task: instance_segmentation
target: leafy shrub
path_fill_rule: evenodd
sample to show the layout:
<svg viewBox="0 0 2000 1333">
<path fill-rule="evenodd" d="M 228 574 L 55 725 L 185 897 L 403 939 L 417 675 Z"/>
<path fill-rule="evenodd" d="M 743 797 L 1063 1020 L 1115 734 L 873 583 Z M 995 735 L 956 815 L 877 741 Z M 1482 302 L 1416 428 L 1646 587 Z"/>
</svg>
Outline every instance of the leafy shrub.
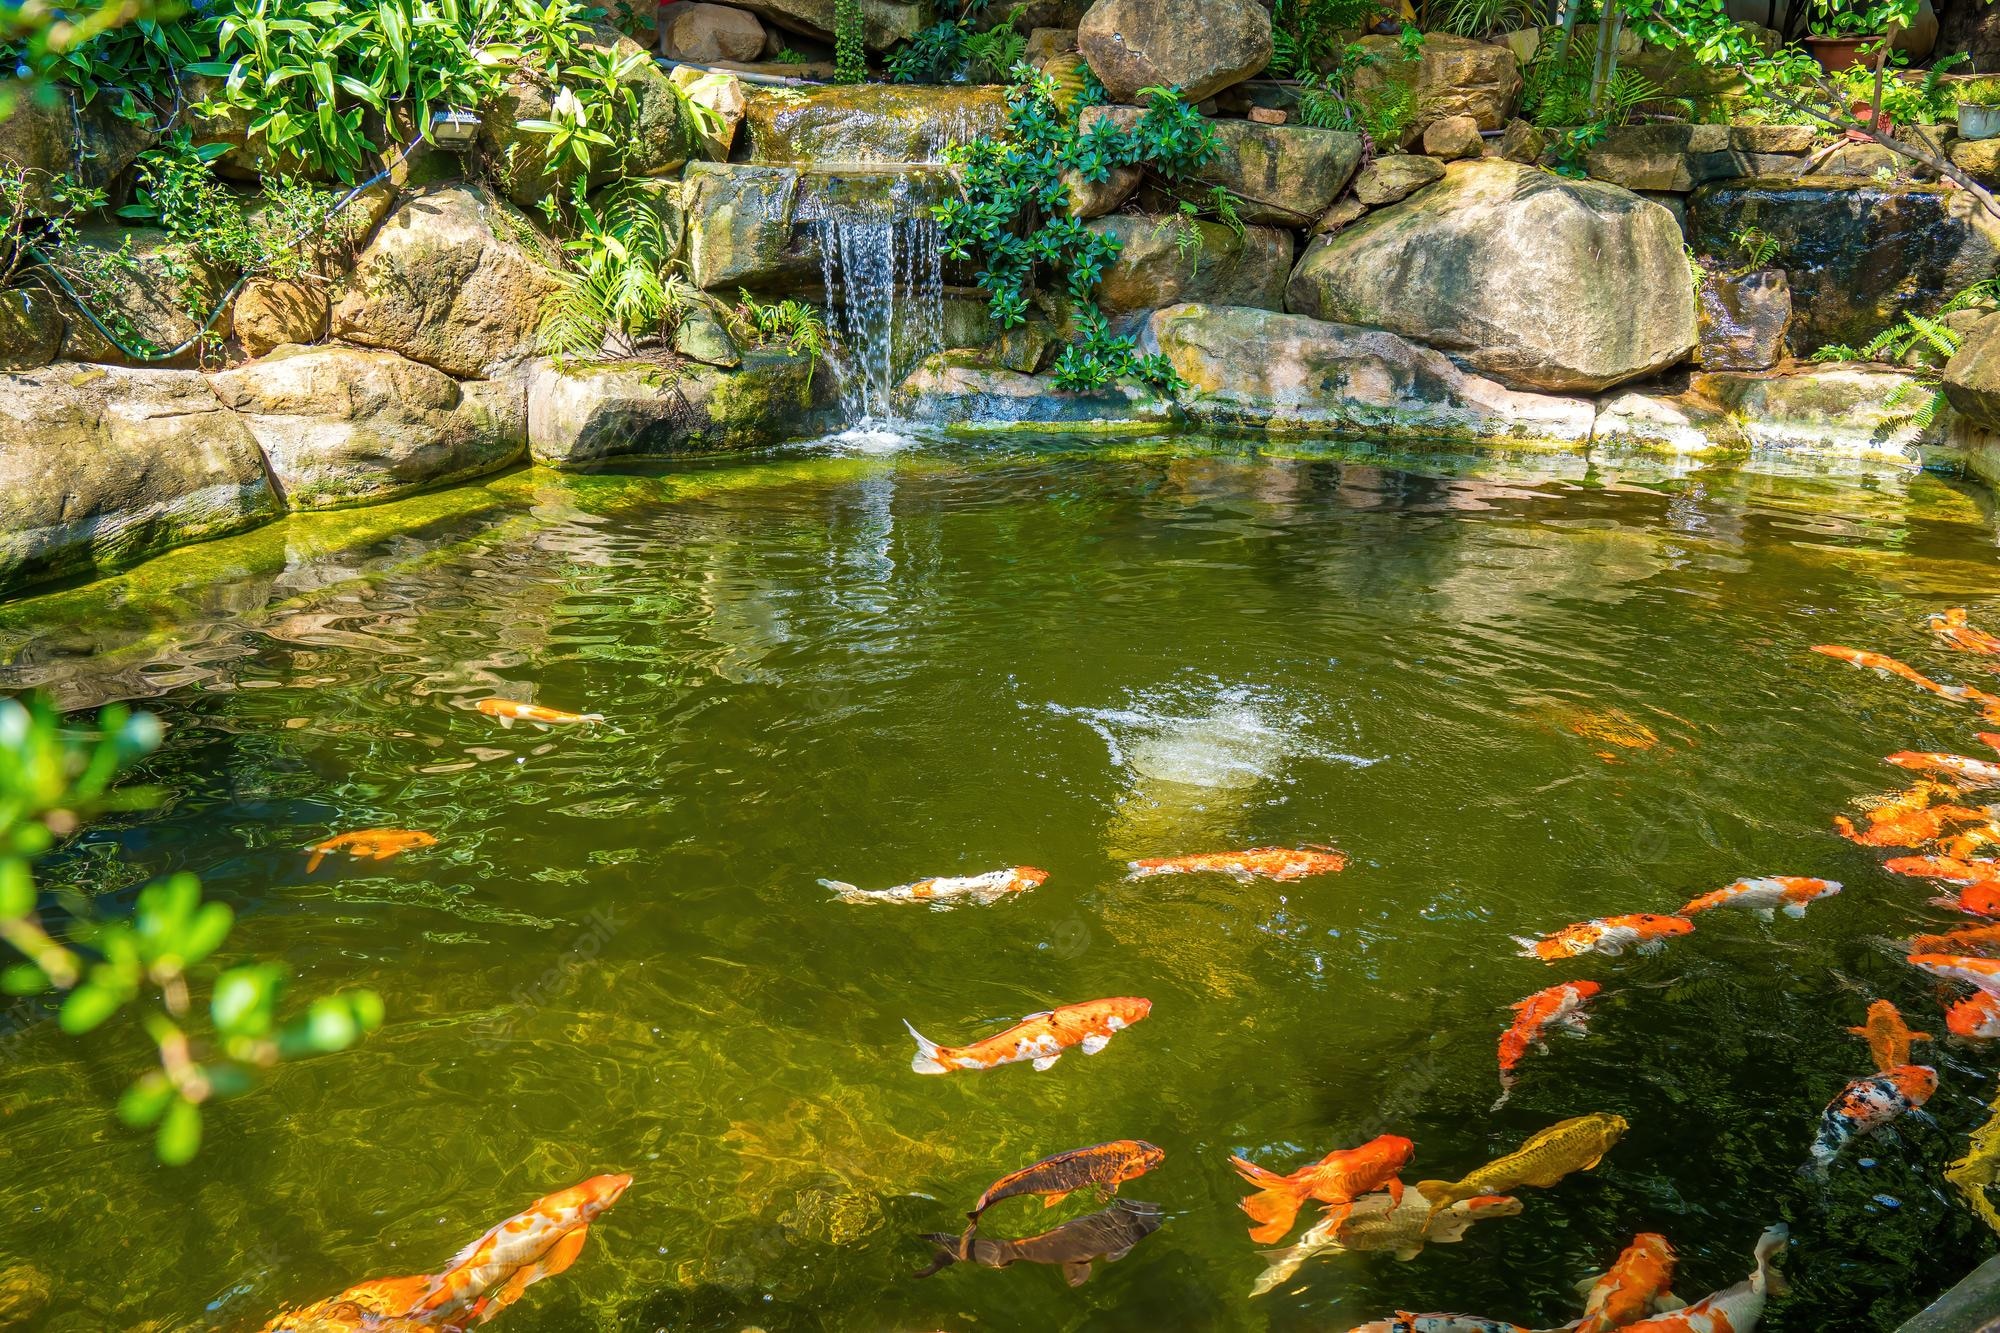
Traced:
<svg viewBox="0 0 2000 1333">
<path fill-rule="evenodd" d="M 1270 70 L 1277 77 L 1309 79 L 1325 71 L 1344 42 L 1344 34 L 1363 29 L 1389 12 L 1389 6 L 1381 0 L 1275 0 L 1272 9 L 1273 48 Z"/>
<path fill-rule="evenodd" d="M 836 70 L 833 82 L 841 84 L 858 84 L 867 81 L 866 36 L 865 18 L 859 0 L 835 0 L 834 11 Z"/>
<path fill-rule="evenodd" d="M 602 354 L 610 341 L 614 352 L 630 355 L 645 336 L 666 340 L 689 308 L 701 299 L 685 278 L 672 271 L 674 244 L 663 218 L 643 188 L 627 185 L 594 204 L 585 197 L 585 183 L 575 182 L 570 212 L 573 234 L 561 244 L 569 267 L 557 276 L 561 285 L 542 301 L 538 331 L 539 350 L 560 362 Z"/>
<path fill-rule="evenodd" d="M 723 312 L 724 321 L 733 337 L 741 344 L 766 347 L 775 346 L 809 359 L 807 385 L 811 383 L 812 369 L 825 360 L 831 348 L 832 334 L 817 309 L 789 297 L 774 304 L 760 303 L 746 291 L 739 289 L 739 305 Z"/>
</svg>

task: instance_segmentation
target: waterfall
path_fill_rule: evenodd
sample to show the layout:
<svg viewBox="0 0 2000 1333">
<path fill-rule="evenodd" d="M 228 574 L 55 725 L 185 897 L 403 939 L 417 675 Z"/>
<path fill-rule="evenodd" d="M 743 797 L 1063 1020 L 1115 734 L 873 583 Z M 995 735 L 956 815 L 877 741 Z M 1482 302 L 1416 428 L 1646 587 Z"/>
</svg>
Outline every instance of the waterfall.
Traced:
<svg viewBox="0 0 2000 1333">
<path fill-rule="evenodd" d="M 890 396 L 899 382 L 923 358 L 945 346 L 941 229 L 930 213 L 930 190 L 921 187 L 919 173 L 883 172 L 869 188 L 836 190 L 812 225 L 820 251 L 828 321 L 840 344 L 833 358 L 846 421 L 853 431 L 884 430 L 896 424 Z"/>
</svg>

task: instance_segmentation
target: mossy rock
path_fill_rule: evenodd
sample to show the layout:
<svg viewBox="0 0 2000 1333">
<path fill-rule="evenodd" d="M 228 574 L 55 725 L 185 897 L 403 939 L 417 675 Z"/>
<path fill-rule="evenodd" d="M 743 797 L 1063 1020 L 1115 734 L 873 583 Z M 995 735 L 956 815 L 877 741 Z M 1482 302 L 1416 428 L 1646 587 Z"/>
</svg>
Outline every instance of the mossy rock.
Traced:
<svg viewBox="0 0 2000 1333">
<path fill-rule="evenodd" d="M 737 157 L 753 164 L 857 163 L 931 163 L 940 161 L 943 149 L 953 143 L 1004 136 L 1010 123 L 1003 89 L 996 87 L 927 87 L 885 84 L 799 88 L 745 87 L 745 121 Z"/>
</svg>

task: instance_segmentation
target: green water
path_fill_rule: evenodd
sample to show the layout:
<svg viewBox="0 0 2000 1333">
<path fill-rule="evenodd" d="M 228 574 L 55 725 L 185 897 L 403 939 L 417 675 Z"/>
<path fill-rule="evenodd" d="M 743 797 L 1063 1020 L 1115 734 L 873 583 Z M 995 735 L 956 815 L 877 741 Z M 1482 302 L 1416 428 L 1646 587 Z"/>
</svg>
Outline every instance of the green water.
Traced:
<svg viewBox="0 0 2000 1333">
<path fill-rule="evenodd" d="M 1845 1030 L 1878 994 L 1940 1032 L 1939 988 L 1902 964 L 1891 940 L 1948 918 L 1828 828 L 1850 797 L 1891 786 L 1890 749 L 1971 747 L 1971 713 L 1804 652 L 1823 640 L 1884 649 L 1953 681 L 1986 678 L 1928 644 L 1921 616 L 1951 604 L 2000 629 L 1992 511 L 1957 483 L 1591 471 L 1558 460 L 1459 467 L 1350 451 L 1142 441 L 1103 446 L 1013 440 L 564 479 L 529 473 L 365 517 L 315 520 L 184 553 L 107 584 L 0 608 L 0 684 L 51 688 L 69 706 L 142 698 L 170 727 L 146 774 L 174 794 L 163 811 L 89 831 L 46 869 L 115 903 L 154 875 L 192 869 L 242 913 L 232 950 L 287 961 L 314 991 L 366 984 L 388 999 L 389 1025 L 355 1052 L 298 1063 L 215 1115 L 199 1161 L 167 1170 L 106 1109 L 145 1053 L 131 1030 L 66 1040 L 28 1008 L 0 1021 L 0 1268 L 32 1266 L 55 1291 L 30 1331 L 239 1329 L 368 1277 L 427 1270 L 534 1196 L 604 1170 L 637 1177 L 570 1273 L 539 1285 L 494 1327 L 531 1330 L 1340 1329 L 1399 1308 L 1463 1310 L 1541 1327 L 1577 1317 L 1574 1287 L 1641 1229 L 1671 1237 L 1688 1299 L 1741 1278 L 1758 1231 L 1787 1219 L 1795 1293 L 1764 1325 L 1781 1331 L 1891 1328 L 1993 1248 L 1940 1176 L 1993 1095 L 1993 1053 L 1943 1046 L 1934 1125 L 1908 1122 L 1819 1187 L 1798 1178 L 1821 1106 L 1869 1060 Z M 1383 1131 L 1416 1141 L 1410 1180 L 1463 1173 L 1556 1119 L 1601 1109 L 1633 1123 L 1599 1170 L 1523 1196 L 1527 1210 L 1401 1265 L 1384 1254 L 1325 1258 L 1260 1299 L 1230 1152 L 1285 1169 Z M 1169 1210 L 1166 1227 L 1076 1291 L 1047 1268 L 908 1276 L 990 1180 L 1043 1154 L 1123 1136 L 1161 1144 L 1166 1165 L 1124 1192 Z M 1660 955 L 1546 968 L 1508 941 L 1603 913 L 1667 909 L 1740 875 L 1825 874 L 1850 886 L 1799 921 L 1720 913 Z M 1053 1002 L 1146 995 L 1154 1013 L 1095 1057 L 932 1079 L 912 1074 L 904 1018 L 941 1041 L 968 1041 Z M 1494 1046 L 1510 1002 L 1568 975 L 1605 983 L 1590 1037 L 1557 1039 L 1497 1114 Z M 1347 872 L 1291 886 L 1194 877 L 1125 884 L 1127 857 L 1315 841 L 1349 852 Z M 1047 868 L 1048 884 L 1018 901 L 945 913 L 830 903 L 818 876 L 874 887 L 1013 864 Z M 387 863 L 303 869 L 310 842 L 373 824 L 430 830 L 440 844 Z M 615 731 L 502 731 L 471 706 L 492 694 L 608 714 Z M 1614 709 L 1654 730 L 1656 747 L 1625 751 L 1574 734 L 1576 718 Z M 993 1229 L 1019 1235 L 1043 1223 L 1031 1200 L 995 1209 Z"/>
</svg>

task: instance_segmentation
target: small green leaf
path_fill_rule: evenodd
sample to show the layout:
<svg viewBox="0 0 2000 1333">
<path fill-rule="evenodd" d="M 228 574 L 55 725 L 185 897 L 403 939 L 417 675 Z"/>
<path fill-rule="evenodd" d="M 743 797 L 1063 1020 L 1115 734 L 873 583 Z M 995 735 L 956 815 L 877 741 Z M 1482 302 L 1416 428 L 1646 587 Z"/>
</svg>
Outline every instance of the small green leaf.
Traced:
<svg viewBox="0 0 2000 1333">
<path fill-rule="evenodd" d="M 14 995 L 26 995 L 39 993 L 49 988 L 49 980 L 39 967 L 28 963 L 19 963 L 0 971 L 0 991 Z"/>
<path fill-rule="evenodd" d="M 192 1160 L 199 1150 L 202 1136 L 202 1121 L 199 1107 L 185 1100 L 175 1100 L 167 1107 L 156 1136 L 156 1155 L 159 1161 L 170 1166 L 183 1165 Z"/>
<path fill-rule="evenodd" d="M 328 997 L 313 1002 L 309 1013 L 307 1039 L 313 1048 L 322 1052 L 338 1051 L 352 1045 L 359 1035 L 359 1028 L 347 1005 L 338 997 Z"/>
<path fill-rule="evenodd" d="M 26 916 L 34 910 L 36 897 L 33 879 L 26 861 L 9 857 L 0 861 L 0 918 L 16 918 Z"/>
<path fill-rule="evenodd" d="M 155 1124 L 175 1098 L 175 1091 L 163 1071 L 154 1070 L 135 1081 L 123 1094 L 118 1105 L 117 1114 L 122 1122 L 133 1128 L 144 1128 Z"/>
<path fill-rule="evenodd" d="M 116 992 L 91 983 L 85 983 L 72 992 L 63 1003 L 59 1017 L 59 1024 L 63 1031 L 73 1035 L 88 1032 L 95 1029 L 117 1012 L 123 1001 Z"/>
</svg>

